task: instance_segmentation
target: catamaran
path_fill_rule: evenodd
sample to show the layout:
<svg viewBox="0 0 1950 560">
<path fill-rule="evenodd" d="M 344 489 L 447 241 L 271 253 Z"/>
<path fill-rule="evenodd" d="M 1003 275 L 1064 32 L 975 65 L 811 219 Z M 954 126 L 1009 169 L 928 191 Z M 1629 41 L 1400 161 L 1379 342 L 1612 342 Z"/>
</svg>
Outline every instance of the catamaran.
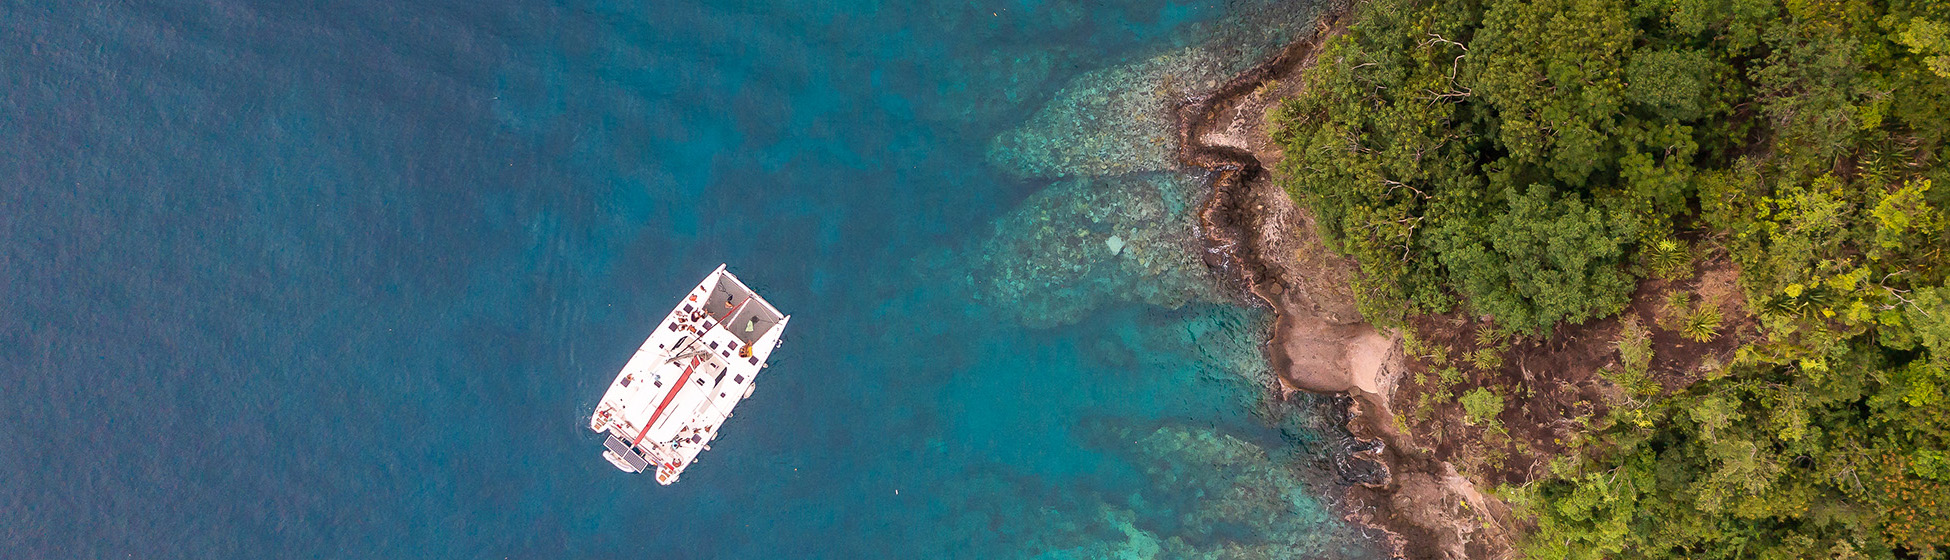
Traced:
<svg viewBox="0 0 1950 560">
<path fill-rule="evenodd" d="M 777 345 L 790 316 L 784 315 L 720 265 L 689 293 L 657 327 L 611 383 L 591 418 L 590 430 L 606 434 L 603 457 L 624 472 L 640 473 L 654 466 L 659 484 L 671 485 L 702 451 L 707 450 L 737 403 L 753 394 L 755 378 Z"/>
</svg>

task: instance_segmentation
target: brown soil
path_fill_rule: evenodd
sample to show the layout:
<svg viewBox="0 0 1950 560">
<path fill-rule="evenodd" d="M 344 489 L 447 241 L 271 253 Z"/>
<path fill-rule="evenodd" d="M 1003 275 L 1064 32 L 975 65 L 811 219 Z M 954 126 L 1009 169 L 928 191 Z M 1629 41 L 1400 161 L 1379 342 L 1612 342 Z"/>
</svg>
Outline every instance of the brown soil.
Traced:
<svg viewBox="0 0 1950 560">
<path fill-rule="evenodd" d="M 1346 9 L 1329 9 L 1317 33 L 1209 93 L 1187 99 L 1178 111 L 1181 161 L 1212 172 L 1212 192 L 1200 213 L 1207 264 L 1238 281 L 1243 295 L 1270 305 L 1277 319 L 1266 352 L 1283 385 L 1292 390 L 1350 395 L 1349 428 L 1357 437 L 1381 441 L 1380 450 L 1364 454 L 1386 466 L 1387 479 L 1351 490 L 1349 518 L 1389 531 L 1396 556 L 1419 559 L 1512 558 L 1522 522 L 1503 502 L 1477 489 L 1522 484 L 1547 475 L 1549 459 L 1567 452 L 1589 423 L 1603 418 L 1608 409 L 1635 397 L 1605 372 L 1621 370 L 1616 345 L 1624 317 L 1633 317 L 1650 331 L 1654 355 L 1649 372 L 1660 393 L 1682 389 L 1719 365 L 1754 329 L 1735 283 L 1738 272 L 1721 256 L 1708 257 L 1693 277 L 1675 282 L 1648 280 L 1639 286 L 1626 310 L 1612 318 L 1561 327 L 1547 338 L 1503 340 L 1476 337 L 1488 324 L 1457 313 L 1416 318 L 1409 325 L 1417 356 L 1406 356 L 1404 334 L 1377 332 L 1357 313 L 1351 288 L 1357 264 L 1328 250 L 1318 237 L 1312 217 L 1278 186 L 1272 173 L 1282 153 L 1266 131 L 1266 110 L 1301 91 L 1300 73 L 1313 63 L 1319 46 L 1344 28 Z M 1700 344 L 1658 325 L 1668 289 L 1688 290 L 1730 318 L 1718 337 Z M 1495 419 L 1470 423 L 1457 397 L 1480 388 L 1501 396 L 1505 406 Z"/>
<path fill-rule="evenodd" d="M 1639 285 L 1626 309 L 1615 316 L 1581 325 L 1562 325 L 1546 339 L 1521 339 L 1499 342 L 1477 338 L 1490 325 L 1455 313 L 1420 318 L 1411 323 L 1422 342 L 1388 406 L 1403 415 L 1402 421 L 1418 450 L 1453 465 L 1473 479 L 1491 485 L 1521 485 L 1548 475 L 1549 459 L 1567 453 L 1589 425 L 1602 420 L 1610 408 L 1650 396 L 1632 394 L 1618 383 L 1624 368 L 1617 347 L 1624 319 L 1636 320 L 1649 331 L 1653 355 L 1648 372 L 1652 392 L 1667 393 L 1685 388 L 1729 361 L 1733 352 L 1757 331 L 1734 284 L 1738 273 L 1723 256 L 1714 256 L 1692 277 L 1672 282 L 1650 278 Z M 1697 294 L 1694 299 L 1720 308 L 1722 316 L 1730 318 L 1716 337 L 1700 343 L 1658 324 L 1668 289 Z M 1469 423 L 1458 397 L 1479 387 L 1500 395 L 1506 405 L 1494 422 Z M 1474 359 L 1486 348 L 1498 357 L 1481 363 Z"/>
</svg>

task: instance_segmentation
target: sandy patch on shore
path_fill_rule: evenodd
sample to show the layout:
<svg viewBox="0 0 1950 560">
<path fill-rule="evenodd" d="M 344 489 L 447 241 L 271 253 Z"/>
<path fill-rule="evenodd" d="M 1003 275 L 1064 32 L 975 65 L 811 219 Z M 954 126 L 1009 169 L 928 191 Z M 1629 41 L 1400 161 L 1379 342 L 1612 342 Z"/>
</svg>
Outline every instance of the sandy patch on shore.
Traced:
<svg viewBox="0 0 1950 560">
<path fill-rule="evenodd" d="M 1349 368 L 1348 373 L 1353 388 L 1369 394 L 1383 394 L 1382 383 L 1389 378 L 1390 367 L 1398 367 L 1400 359 L 1397 338 L 1390 336 L 1386 336 L 1370 328 L 1347 342 Z"/>
</svg>

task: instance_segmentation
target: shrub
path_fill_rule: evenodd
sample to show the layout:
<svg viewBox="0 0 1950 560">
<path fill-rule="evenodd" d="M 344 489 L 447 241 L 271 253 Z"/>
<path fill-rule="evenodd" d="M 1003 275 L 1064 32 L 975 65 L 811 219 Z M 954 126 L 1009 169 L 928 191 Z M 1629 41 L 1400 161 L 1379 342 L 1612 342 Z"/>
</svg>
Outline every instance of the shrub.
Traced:
<svg viewBox="0 0 1950 560">
<path fill-rule="evenodd" d="M 1649 366 L 1654 355 L 1650 333 L 1636 318 L 1628 317 L 1622 321 L 1621 332 L 1614 344 L 1619 353 L 1622 367 L 1620 370 L 1601 369 L 1601 374 L 1623 389 L 1629 398 L 1635 399 L 1655 392 L 1657 388 L 1652 382 L 1649 376 Z"/>
<path fill-rule="evenodd" d="M 1442 387 L 1446 388 L 1449 386 L 1461 383 L 1463 380 L 1463 374 L 1461 370 L 1453 366 L 1442 368 L 1439 373 L 1439 377 Z"/>
<path fill-rule="evenodd" d="M 1716 337 L 1722 322 L 1722 317 L 1717 305 L 1702 304 L 1688 316 L 1683 326 L 1681 334 L 1692 340 L 1703 343 L 1711 340 Z"/>
<path fill-rule="evenodd" d="M 1498 415 L 1502 412 L 1504 405 L 1503 398 L 1485 387 L 1479 387 L 1462 395 L 1459 400 L 1464 408 L 1466 422 L 1471 425 L 1482 425 L 1486 423 L 1494 423 Z"/>
<path fill-rule="evenodd" d="M 1674 289 L 1669 289 L 1664 296 L 1662 304 L 1655 313 L 1655 319 L 1658 325 L 1667 330 L 1678 330 L 1681 326 L 1691 307 L 1691 294 L 1682 290 Z"/>
<path fill-rule="evenodd" d="M 1693 257 L 1692 252 L 1685 242 L 1668 238 L 1662 238 L 1648 244 L 1644 251 L 1645 263 L 1654 276 L 1665 280 L 1672 281 L 1690 277 L 1693 273 L 1692 261 Z"/>
<path fill-rule="evenodd" d="M 1503 357 L 1501 352 L 1495 348 L 1482 348 L 1470 353 L 1471 364 L 1479 371 L 1493 371 L 1500 368 L 1503 363 Z"/>
<path fill-rule="evenodd" d="M 1634 317 L 1628 317 L 1621 322 L 1622 328 L 1615 345 L 1620 355 L 1621 362 L 1628 373 L 1642 375 L 1646 373 L 1653 355 L 1653 350 L 1649 331 Z"/>
</svg>

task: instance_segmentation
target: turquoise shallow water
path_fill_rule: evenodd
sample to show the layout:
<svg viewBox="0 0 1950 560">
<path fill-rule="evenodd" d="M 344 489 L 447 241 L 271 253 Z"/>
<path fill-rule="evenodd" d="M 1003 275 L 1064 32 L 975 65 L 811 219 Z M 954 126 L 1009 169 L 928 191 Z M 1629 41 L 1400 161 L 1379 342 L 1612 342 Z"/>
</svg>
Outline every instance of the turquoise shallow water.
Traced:
<svg viewBox="0 0 1950 560">
<path fill-rule="evenodd" d="M 0 327 L 0 547 L 16 558 L 194 557 L 588 557 L 655 554 L 673 558 L 1368 557 L 1371 541 L 1332 514 L 1335 451 L 1347 445 L 1317 408 L 1267 403 L 1256 349 L 1263 313 L 1225 303 L 1222 288 L 1185 262 L 1183 212 L 1194 178 L 1156 171 L 1079 181 L 1011 166 L 992 151 L 1089 71 L 1133 64 L 1238 31 L 1228 18 L 1263 5 L 1157 2 L 650 3 L 521 1 L 276 3 L 0 3 Z M 712 450 L 672 488 L 613 470 L 585 422 L 602 388 L 677 295 L 722 261 L 794 317 L 787 343 Z M 1102 241 L 1113 234 L 1133 245 L 1114 253 Z"/>
</svg>

